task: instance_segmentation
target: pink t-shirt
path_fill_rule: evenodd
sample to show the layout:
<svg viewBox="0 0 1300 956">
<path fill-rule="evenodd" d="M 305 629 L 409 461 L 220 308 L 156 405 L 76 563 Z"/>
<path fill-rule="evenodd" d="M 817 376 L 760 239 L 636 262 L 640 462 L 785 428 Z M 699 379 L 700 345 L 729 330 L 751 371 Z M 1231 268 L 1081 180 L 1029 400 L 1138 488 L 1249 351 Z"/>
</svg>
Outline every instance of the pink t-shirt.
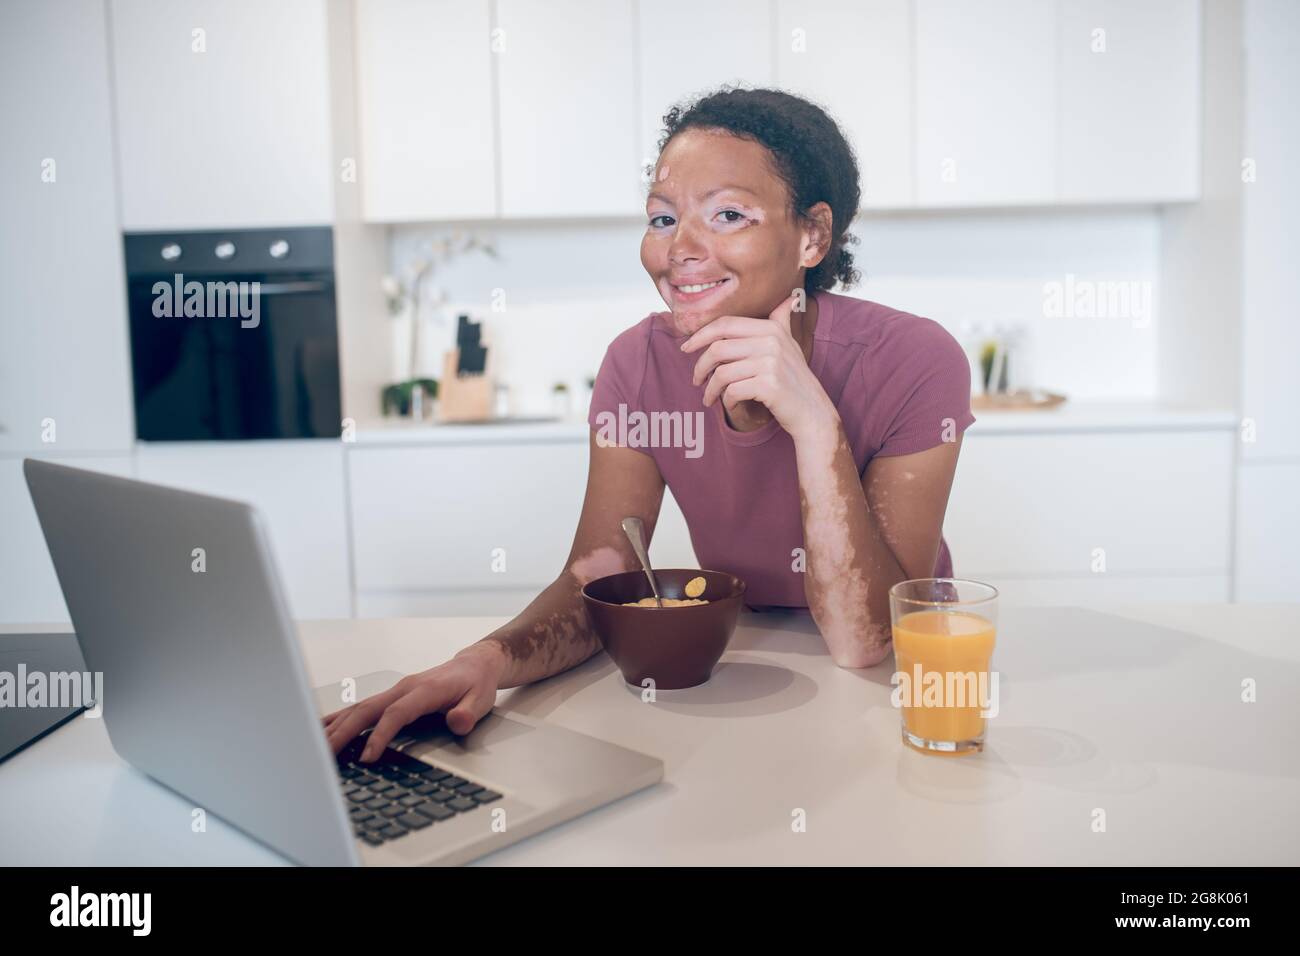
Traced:
<svg viewBox="0 0 1300 956">
<path fill-rule="evenodd" d="M 721 400 L 704 409 L 704 385 L 692 386 L 690 377 L 702 351 L 681 353 L 682 337 L 668 325 L 669 313 L 653 313 L 616 337 L 607 350 L 596 379 L 588 420 L 599 440 L 632 447 L 652 457 L 683 513 L 700 567 L 728 571 L 746 580 L 748 606 L 807 607 L 803 573 L 794 548 L 805 548 L 793 440 L 774 418 L 755 431 L 740 432 L 726 423 Z M 970 364 L 960 344 L 937 322 L 864 300 L 823 291 L 815 293 L 818 310 L 810 368 L 838 409 L 860 477 L 873 457 L 912 454 L 952 440 L 975 421 L 970 406 Z M 933 576 L 952 576 L 952 559 L 942 538 Z"/>
</svg>

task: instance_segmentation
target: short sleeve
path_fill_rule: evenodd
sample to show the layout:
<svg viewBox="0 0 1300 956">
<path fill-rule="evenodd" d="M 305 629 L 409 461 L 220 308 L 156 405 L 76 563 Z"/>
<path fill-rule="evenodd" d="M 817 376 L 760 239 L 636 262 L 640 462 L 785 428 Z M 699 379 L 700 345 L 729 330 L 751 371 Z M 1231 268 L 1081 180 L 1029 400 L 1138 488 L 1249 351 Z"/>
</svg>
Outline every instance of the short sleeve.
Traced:
<svg viewBox="0 0 1300 956">
<path fill-rule="evenodd" d="M 900 337 L 897 365 L 886 386 L 885 398 L 895 412 L 875 457 L 912 454 L 954 441 L 976 420 L 971 409 L 971 366 L 967 355 L 955 338 L 941 324 L 929 319 L 909 316 L 911 325 L 907 334 Z M 863 384 L 872 395 L 874 383 L 868 381 Z"/>
<path fill-rule="evenodd" d="M 618 423 L 625 420 L 629 413 L 639 409 L 641 388 L 646 361 L 648 344 L 645 325 L 641 323 L 621 333 L 608 346 L 594 382 L 587 421 L 593 431 L 613 436 L 618 434 Z"/>
</svg>

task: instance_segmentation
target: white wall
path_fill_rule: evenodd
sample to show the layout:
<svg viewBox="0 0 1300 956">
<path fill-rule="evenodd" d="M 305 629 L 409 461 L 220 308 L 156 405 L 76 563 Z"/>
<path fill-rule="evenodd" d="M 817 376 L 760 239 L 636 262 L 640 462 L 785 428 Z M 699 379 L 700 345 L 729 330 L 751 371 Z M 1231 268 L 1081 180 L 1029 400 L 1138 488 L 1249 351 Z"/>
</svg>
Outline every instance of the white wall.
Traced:
<svg viewBox="0 0 1300 956">
<path fill-rule="evenodd" d="M 133 439 L 130 370 L 127 353 L 126 304 L 111 127 L 107 33 L 103 3 L 92 0 L 53 4 L 30 0 L 0 4 L 0 290 L 0 454 L 52 454 L 124 451 Z"/>
</svg>

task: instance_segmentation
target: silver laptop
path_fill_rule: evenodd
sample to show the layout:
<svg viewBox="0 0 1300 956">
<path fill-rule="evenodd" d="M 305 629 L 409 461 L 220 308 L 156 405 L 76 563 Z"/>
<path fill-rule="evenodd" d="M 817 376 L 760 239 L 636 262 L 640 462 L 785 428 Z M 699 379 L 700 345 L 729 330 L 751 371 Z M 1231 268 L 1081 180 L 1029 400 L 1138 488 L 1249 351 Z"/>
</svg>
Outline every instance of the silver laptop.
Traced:
<svg viewBox="0 0 1300 956">
<path fill-rule="evenodd" d="M 328 746 L 319 717 L 341 707 L 339 687 L 309 689 L 287 603 L 282 593 L 264 521 L 253 507 L 237 502 L 29 459 L 23 469 L 89 672 L 103 672 L 103 719 L 115 751 L 138 769 L 295 861 L 311 865 L 411 865 L 464 863 L 662 780 L 662 760 L 518 715 L 488 713 L 468 735 L 457 737 L 436 716 L 405 728 L 375 765 L 356 764 L 356 741 L 335 758 Z M 357 699 L 386 689 L 402 677 L 394 671 L 357 677 Z"/>
</svg>

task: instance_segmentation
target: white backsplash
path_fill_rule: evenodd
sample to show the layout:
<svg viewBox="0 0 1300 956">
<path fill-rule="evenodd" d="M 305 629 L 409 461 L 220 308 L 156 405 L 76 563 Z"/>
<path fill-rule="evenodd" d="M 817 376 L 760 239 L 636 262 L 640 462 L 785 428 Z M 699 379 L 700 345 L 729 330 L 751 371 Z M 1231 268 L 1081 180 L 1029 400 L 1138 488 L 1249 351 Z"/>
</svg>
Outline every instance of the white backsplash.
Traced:
<svg viewBox="0 0 1300 956">
<path fill-rule="evenodd" d="M 859 220 L 852 230 L 862 238 L 854 250 L 865 279 L 846 293 L 937 320 L 956 336 L 974 361 L 980 342 L 998 326 L 1023 328 L 1026 338 L 1010 369 L 1013 382 L 1049 388 L 1079 400 L 1158 399 L 1158 330 L 1177 334 L 1159 315 L 1159 209 L 1134 208 L 1103 210 L 1043 210 L 909 214 Z M 618 333 L 665 306 L 639 263 L 639 242 L 645 226 L 625 220 L 460 225 L 495 239 L 501 256 L 495 261 L 477 254 L 450 265 L 437 279 L 450 296 L 442 322 L 428 321 L 424 338 L 425 370 L 440 376 L 443 351 L 453 345 L 458 312 L 483 321 L 493 375 L 510 387 L 512 415 L 549 414 L 552 388 L 557 381 L 566 382 L 577 404 L 585 378 L 595 374 L 608 344 Z M 1046 283 L 1064 283 L 1070 275 L 1077 281 L 1140 282 L 1152 290 L 1152 314 L 1139 319 L 1048 317 L 1044 308 Z M 396 226 L 390 234 L 390 263 L 396 271 L 423 239 L 446 233 L 448 226 Z M 504 297 L 505 309 L 491 309 Z"/>
</svg>

